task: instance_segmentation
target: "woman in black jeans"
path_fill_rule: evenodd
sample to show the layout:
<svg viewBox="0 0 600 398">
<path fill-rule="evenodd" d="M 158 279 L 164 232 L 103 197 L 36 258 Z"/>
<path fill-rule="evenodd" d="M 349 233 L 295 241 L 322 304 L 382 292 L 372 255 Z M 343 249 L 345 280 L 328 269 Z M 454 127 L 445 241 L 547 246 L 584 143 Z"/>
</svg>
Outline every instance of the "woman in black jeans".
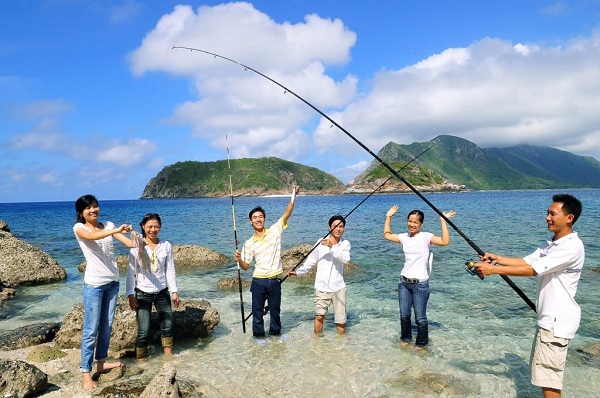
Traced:
<svg viewBox="0 0 600 398">
<path fill-rule="evenodd" d="M 126 291 L 131 309 L 136 311 L 138 331 L 136 341 L 136 356 L 138 361 L 143 362 L 148 358 L 148 351 L 152 307 L 154 303 L 160 320 L 161 338 L 164 354 L 172 356 L 173 334 L 172 330 L 173 318 L 171 302 L 177 308 L 180 302 L 178 294 L 171 242 L 159 240 L 158 236 L 161 226 L 161 220 L 159 215 L 155 213 L 150 213 L 145 215 L 141 222 L 143 242 L 140 242 L 140 248 L 134 248 L 130 250 L 128 273 L 126 287 Z"/>
</svg>

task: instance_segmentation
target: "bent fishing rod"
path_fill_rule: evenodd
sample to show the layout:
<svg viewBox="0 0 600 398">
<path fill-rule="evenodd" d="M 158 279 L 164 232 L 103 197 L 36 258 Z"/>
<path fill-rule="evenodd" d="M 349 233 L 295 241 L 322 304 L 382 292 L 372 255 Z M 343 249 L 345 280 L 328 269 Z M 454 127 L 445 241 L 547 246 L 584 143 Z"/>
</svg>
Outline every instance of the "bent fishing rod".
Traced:
<svg viewBox="0 0 600 398">
<path fill-rule="evenodd" d="M 376 160 L 407 186 L 411 190 L 424 202 L 453 228 L 480 256 L 484 256 L 485 252 L 480 248 L 470 239 L 447 217 L 420 192 L 401 175 L 394 170 L 390 165 L 373 152 L 364 144 L 345 129 L 334 120 L 307 100 L 277 81 L 270 77 L 253 68 L 227 57 L 204 50 L 190 47 L 179 46 L 175 46 L 171 49 L 184 49 L 203 53 L 211 55 L 215 58 L 220 58 L 238 65 L 259 75 L 284 89 L 284 95 L 288 92 L 304 103 L 322 116 L 334 125 L 367 152 Z M 536 311 L 535 305 L 512 281 L 508 276 L 500 275 L 505 282 L 525 301 L 534 312 Z M 468 270 L 471 262 L 467 261 L 466 265 Z"/>
<path fill-rule="evenodd" d="M 389 182 L 393 177 L 393 175 L 391 175 L 382 183 L 371 192 L 348 213 L 344 218 L 344 221 L 367 200 Z M 319 243 L 318 243 L 313 246 L 309 252 L 305 254 L 301 260 L 295 265 L 281 281 L 282 284 L 289 276 L 289 272 L 293 271 L 304 262 L 313 251 L 318 247 Z M 398 171 L 399 172 L 405 168 L 425 153 L 434 147 L 437 144 L 433 144 L 418 155 L 409 161 L 401 167 Z M 327 234 L 320 239 L 319 242 L 327 238 L 335 229 L 343 221 L 339 221 L 331 227 Z"/>
<path fill-rule="evenodd" d="M 229 151 L 228 143 L 226 134 L 227 160 L 230 192 L 232 213 L 233 227 L 235 246 L 236 253 L 238 250 L 238 243 L 235 212 L 232 179 Z M 244 308 L 244 304 L 242 290 L 242 284 L 240 268 L 239 262 L 237 262 L 237 269 L 238 283 L 240 302 L 240 306 L 242 323 L 243 333 L 246 333 L 246 320 Z"/>
</svg>

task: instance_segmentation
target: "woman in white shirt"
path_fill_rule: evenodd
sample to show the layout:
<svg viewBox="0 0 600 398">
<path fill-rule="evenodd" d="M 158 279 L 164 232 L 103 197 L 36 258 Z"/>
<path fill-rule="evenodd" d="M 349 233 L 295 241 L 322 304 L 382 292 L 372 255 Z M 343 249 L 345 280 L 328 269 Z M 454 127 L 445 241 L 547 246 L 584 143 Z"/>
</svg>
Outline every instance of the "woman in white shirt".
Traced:
<svg viewBox="0 0 600 398">
<path fill-rule="evenodd" d="M 401 243 L 405 258 L 404 266 L 401 271 L 401 276 L 398 286 L 398 291 L 400 311 L 401 335 L 401 346 L 407 346 L 412 340 L 411 317 L 411 310 L 414 309 L 417 331 L 417 335 L 415 343 L 415 349 L 421 349 L 428 344 L 428 323 L 426 310 L 430 292 L 429 285 L 430 261 L 429 245 L 447 246 L 450 242 L 450 237 L 445 219 L 440 217 L 442 236 L 440 237 L 428 232 L 420 232 L 424 221 L 424 214 L 419 210 L 414 210 L 409 213 L 407 219 L 408 232 L 394 235 L 391 230 L 391 219 L 397 212 L 399 206 L 392 206 L 387 213 L 384 228 L 384 238 L 392 242 Z M 443 213 L 445 217 L 451 218 L 455 215 L 454 211 Z"/>
<path fill-rule="evenodd" d="M 90 374 L 94 357 L 94 350 L 97 363 L 97 372 L 102 373 L 116 367 L 122 366 L 120 362 L 107 363 L 108 350 L 119 289 L 119 273 L 113 247 L 113 237 L 128 247 L 133 247 L 134 243 L 123 234 L 132 231 L 132 225 L 121 224 L 118 228 L 111 222 L 99 222 L 100 209 L 97 199 L 92 195 L 85 195 L 76 200 L 75 206 L 77 215 L 77 221 L 73 228 L 74 233 L 86 260 L 83 294 L 84 318 L 82 333 L 81 354 L 82 360 L 81 369 L 84 389 L 90 389 L 96 386 Z M 132 239 L 137 240 L 133 232 Z"/>
<path fill-rule="evenodd" d="M 172 356 L 173 334 L 173 321 L 172 304 L 177 308 L 180 302 L 178 294 L 171 242 L 160 240 L 158 236 L 161 228 L 161 217 L 155 213 L 147 213 L 141 222 L 143 240 L 139 246 L 130 250 L 128 273 L 126 287 L 126 293 L 131 309 L 136 311 L 138 331 L 136 341 L 136 357 L 139 362 L 145 361 L 148 356 L 148 347 L 150 339 L 151 312 L 153 304 L 156 308 L 160 323 L 161 340 L 164 354 Z"/>
</svg>

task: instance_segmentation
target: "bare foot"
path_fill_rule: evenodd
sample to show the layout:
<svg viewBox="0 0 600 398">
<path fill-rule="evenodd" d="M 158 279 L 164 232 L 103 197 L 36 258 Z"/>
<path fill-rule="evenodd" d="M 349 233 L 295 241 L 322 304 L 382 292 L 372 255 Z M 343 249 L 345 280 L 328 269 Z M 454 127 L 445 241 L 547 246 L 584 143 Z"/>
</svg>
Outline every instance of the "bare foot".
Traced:
<svg viewBox="0 0 600 398">
<path fill-rule="evenodd" d="M 112 369 L 122 366 L 121 362 L 114 362 L 110 363 L 103 361 L 98 361 L 97 364 L 97 372 L 101 374 L 109 371 Z"/>
<path fill-rule="evenodd" d="M 82 372 L 83 385 L 83 389 L 86 390 L 90 390 L 96 387 L 97 385 L 93 380 L 89 372 L 84 372 L 83 374 Z"/>
<path fill-rule="evenodd" d="M 408 347 L 410 343 L 405 341 L 401 341 L 400 345 L 403 349 L 404 348 Z"/>
<path fill-rule="evenodd" d="M 164 346 L 163 349 L 164 355 L 171 356 L 173 356 L 172 346 Z"/>
</svg>

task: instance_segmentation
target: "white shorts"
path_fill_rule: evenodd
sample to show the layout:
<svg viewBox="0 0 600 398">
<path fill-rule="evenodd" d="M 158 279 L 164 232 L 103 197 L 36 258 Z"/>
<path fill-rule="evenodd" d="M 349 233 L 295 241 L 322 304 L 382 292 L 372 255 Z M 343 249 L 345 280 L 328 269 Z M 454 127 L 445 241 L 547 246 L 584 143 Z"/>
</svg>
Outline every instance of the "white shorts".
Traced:
<svg viewBox="0 0 600 398">
<path fill-rule="evenodd" d="M 337 324 L 346 324 L 347 319 L 346 312 L 346 287 L 336 292 L 323 292 L 315 289 L 315 306 L 317 315 L 325 315 L 327 312 L 329 307 L 333 302 L 334 310 L 334 322 Z"/>
<path fill-rule="evenodd" d="M 569 339 L 555 337 L 553 331 L 537 327 L 536 334 L 533 343 L 530 359 L 531 379 L 531 383 L 536 386 L 561 390 L 563 386 L 563 379 L 566 361 Z"/>
</svg>

